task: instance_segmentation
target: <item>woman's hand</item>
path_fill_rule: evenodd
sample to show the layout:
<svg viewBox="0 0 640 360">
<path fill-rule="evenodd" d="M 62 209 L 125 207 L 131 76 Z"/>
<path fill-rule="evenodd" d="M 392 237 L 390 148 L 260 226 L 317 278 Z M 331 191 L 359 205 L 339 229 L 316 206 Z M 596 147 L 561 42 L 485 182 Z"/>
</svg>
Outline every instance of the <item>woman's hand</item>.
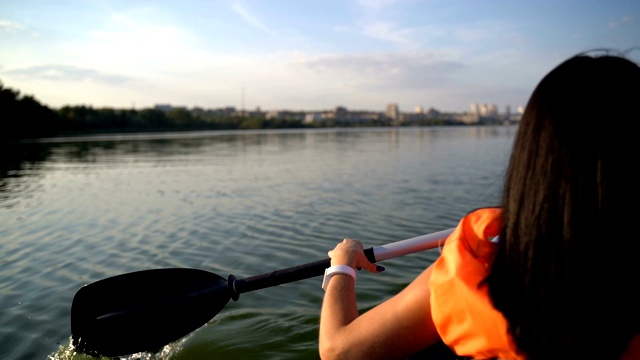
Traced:
<svg viewBox="0 0 640 360">
<path fill-rule="evenodd" d="M 325 292 L 320 319 L 319 340 L 319 352 L 322 360 L 336 359 L 405 359 L 430 345 L 435 343 L 440 339 L 431 317 L 429 280 L 431 275 L 431 268 L 429 268 L 397 295 L 376 306 L 360 315 L 358 310 L 354 282 L 350 276 L 337 276 L 331 280 Z M 385 269 L 369 262 L 364 253 L 363 244 L 359 241 L 346 238 L 328 253 L 332 266 L 343 265 L 351 266 L 355 269 L 360 268 L 376 273 Z"/>
<path fill-rule="evenodd" d="M 334 249 L 329 251 L 328 255 L 331 259 L 331 266 L 342 265 L 346 265 L 356 269 L 362 268 L 370 272 L 376 273 L 379 272 L 384 271 L 384 267 L 375 265 L 368 260 L 364 253 L 364 249 L 362 241 L 346 238 L 340 243 L 338 243 Z"/>
</svg>

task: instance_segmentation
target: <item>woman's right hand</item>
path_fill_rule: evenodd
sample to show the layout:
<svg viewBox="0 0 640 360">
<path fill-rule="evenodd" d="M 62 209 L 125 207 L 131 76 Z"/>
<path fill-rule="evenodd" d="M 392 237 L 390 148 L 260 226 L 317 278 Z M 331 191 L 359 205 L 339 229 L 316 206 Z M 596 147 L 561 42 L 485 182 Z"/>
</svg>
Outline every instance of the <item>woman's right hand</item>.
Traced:
<svg viewBox="0 0 640 360">
<path fill-rule="evenodd" d="M 370 262 L 364 253 L 364 248 L 361 241 L 353 239 L 346 238 L 340 243 L 338 243 L 334 249 L 329 251 L 328 255 L 331 259 L 331 266 L 342 265 L 346 265 L 356 269 L 362 268 L 370 272 L 376 273 L 384 270 L 383 266 L 378 266 Z"/>
</svg>

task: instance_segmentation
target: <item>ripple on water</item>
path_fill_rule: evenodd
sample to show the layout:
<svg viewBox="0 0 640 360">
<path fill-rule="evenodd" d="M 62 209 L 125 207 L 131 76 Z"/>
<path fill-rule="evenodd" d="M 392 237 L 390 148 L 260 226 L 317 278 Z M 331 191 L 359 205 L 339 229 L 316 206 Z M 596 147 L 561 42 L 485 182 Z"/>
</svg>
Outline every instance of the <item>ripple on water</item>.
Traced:
<svg viewBox="0 0 640 360">
<path fill-rule="evenodd" d="M 0 359 L 76 358 L 69 347 L 71 300 L 78 289 L 85 284 L 125 272 L 162 267 L 186 267 L 245 277 L 319 260 L 344 237 L 360 238 L 367 247 L 393 242 L 452 227 L 469 210 L 495 201 L 501 170 L 513 134 L 504 128 L 479 136 L 474 128 L 459 128 L 296 131 L 290 132 L 176 135 L 160 139 L 144 138 L 60 141 L 43 144 L 51 156 L 16 169 L 0 183 L 0 355 Z M 155 354 L 138 354 L 125 359 L 192 359 L 196 358 L 273 359 L 317 358 L 317 319 L 323 294 L 319 277 L 243 294 L 238 302 L 232 302 L 206 326 Z M 358 295 L 365 310 L 400 290 L 438 255 L 436 250 L 384 261 L 387 271 L 380 274 L 358 273 Z"/>
</svg>

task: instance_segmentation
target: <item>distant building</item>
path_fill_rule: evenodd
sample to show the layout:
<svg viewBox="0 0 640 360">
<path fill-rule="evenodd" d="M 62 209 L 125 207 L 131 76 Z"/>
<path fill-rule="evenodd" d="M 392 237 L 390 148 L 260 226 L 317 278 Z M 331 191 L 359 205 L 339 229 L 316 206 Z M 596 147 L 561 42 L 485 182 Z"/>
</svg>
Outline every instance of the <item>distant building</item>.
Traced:
<svg viewBox="0 0 640 360">
<path fill-rule="evenodd" d="M 317 112 L 308 112 L 310 113 L 306 113 L 303 122 L 305 124 L 309 124 L 320 123 L 324 121 L 323 117 L 322 119 L 322 114 Z"/>
<path fill-rule="evenodd" d="M 481 113 L 480 106 L 476 103 L 471 103 L 470 106 L 470 112 L 468 113 L 463 113 L 459 115 L 458 119 L 462 122 L 468 124 L 477 124 L 480 120 Z"/>
<path fill-rule="evenodd" d="M 222 112 L 224 114 L 228 116 L 238 116 L 238 112 L 237 112 L 235 107 L 233 106 L 228 106 L 220 109 Z"/>
<path fill-rule="evenodd" d="M 307 118 L 305 113 L 301 112 L 281 110 L 272 110 L 264 113 L 264 118 L 268 120 L 275 119 L 290 121 L 297 121 L 304 122 Z"/>
<path fill-rule="evenodd" d="M 480 108 L 478 104 L 476 103 L 471 103 L 470 106 L 470 113 L 473 114 L 477 115 L 479 118 L 480 114 Z"/>
<path fill-rule="evenodd" d="M 430 107 L 425 113 L 426 117 L 432 119 L 440 117 L 441 113 L 440 111 L 432 107 Z"/>
<path fill-rule="evenodd" d="M 517 123 L 520 119 L 524 110 L 520 105 L 514 113 L 509 105 L 505 106 L 504 113 L 499 113 L 497 104 L 489 104 L 471 103 L 469 112 L 442 112 L 432 107 L 427 109 L 421 105 L 414 107 L 413 111 L 402 113 L 397 103 L 388 103 L 385 111 L 372 112 L 368 111 L 350 111 L 344 106 L 337 106 L 333 109 L 317 111 L 293 111 L 285 110 L 263 111 L 258 105 L 254 111 L 239 110 L 232 106 L 223 107 L 214 109 L 206 109 L 196 106 L 189 110 L 183 106 L 176 106 L 166 103 L 154 104 L 154 109 L 166 112 L 189 111 L 192 115 L 207 119 L 211 119 L 227 117 L 246 117 L 268 119 L 275 119 L 308 124 L 331 126 L 355 126 L 388 125 L 395 126 L 441 124 L 478 124 L 482 125 L 511 124 Z"/>
<path fill-rule="evenodd" d="M 285 116 L 285 112 L 283 111 L 271 110 L 273 111 L 267 111 L 265 115 L 265 119 L 269 120 L 271 119 L 275 119 L 282 118 Z"/>
<path fill-rule="evenodd" d="M 513 123 L 516 123 L 520 121 L 524 112 L 524 108 L 523 106 L 519 106 L 514 114 L 511 114 L 509 118 L 509 121 Z"/>
<path fill-rule="evenodd" d="M 479 112 L 481 117 L 497 117 L 498 113 L 497 105 L 493 104 L 481 104 L 479 107 Z"/>
<path fill-rule="evenodd" d="M 336 120 L 345 120 L 348 118 L 349 112 L 346 107 L 341 106 L 337 106 L 334 111 L 335 116 Z"/>
<path fill-rule="evenodd" d="M 387 107 L 386 116 L 392 120 L 394 122 L 396 122 L 400 120 L 400 111 L 397 103 L 392 103 L 387 105 Z"/>
<path fill-rule="evenodd" d="M 458 118 L 463 122 L 468 124 L 479 123 L 486 124 L 495 123 L 499 122 L 499 117 L 498 108 L 496 104 L 486 104 L 470 103 L 470 112 L 468 113 L 459 114 Z"/>
<path fill-rule="evenodd" d="M 508 123 L 510 122 L 512 118 L 512 115 L 511 106 L 506 104 L 504 112 L 501 117 L 501 121 L 504 123 Z"/>
<path fill-rule="evenodd" d="M 156 110 L 167 112 L 170 111 L 172 108 L 173 107 L 169 104 L 156 104 L 154 107 L 155 111 Z"/>
</svg>

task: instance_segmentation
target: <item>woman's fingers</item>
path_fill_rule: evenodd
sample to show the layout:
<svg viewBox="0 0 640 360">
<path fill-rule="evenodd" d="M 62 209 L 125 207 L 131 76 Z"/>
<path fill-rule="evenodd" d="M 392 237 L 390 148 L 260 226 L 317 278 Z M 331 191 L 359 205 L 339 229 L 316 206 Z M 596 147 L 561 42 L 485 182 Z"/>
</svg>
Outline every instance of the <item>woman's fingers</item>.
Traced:
<svg viewBox="0 0 640 360">
<path fill-rule="evenodd" d="M 364 253 L 364 248 L 361 241 L 353 239 L 346 238 L 340 243 L 338 243 L 334 249 L 328 252 L 329 257 L 332 259 L 332 265 L 348 265 L 358 269 L 364 269 L 370 272 L 376 273 L 379 272 L 384 271 L 384 267 L 374 264 L 369 261 Z"/>
</svg>

